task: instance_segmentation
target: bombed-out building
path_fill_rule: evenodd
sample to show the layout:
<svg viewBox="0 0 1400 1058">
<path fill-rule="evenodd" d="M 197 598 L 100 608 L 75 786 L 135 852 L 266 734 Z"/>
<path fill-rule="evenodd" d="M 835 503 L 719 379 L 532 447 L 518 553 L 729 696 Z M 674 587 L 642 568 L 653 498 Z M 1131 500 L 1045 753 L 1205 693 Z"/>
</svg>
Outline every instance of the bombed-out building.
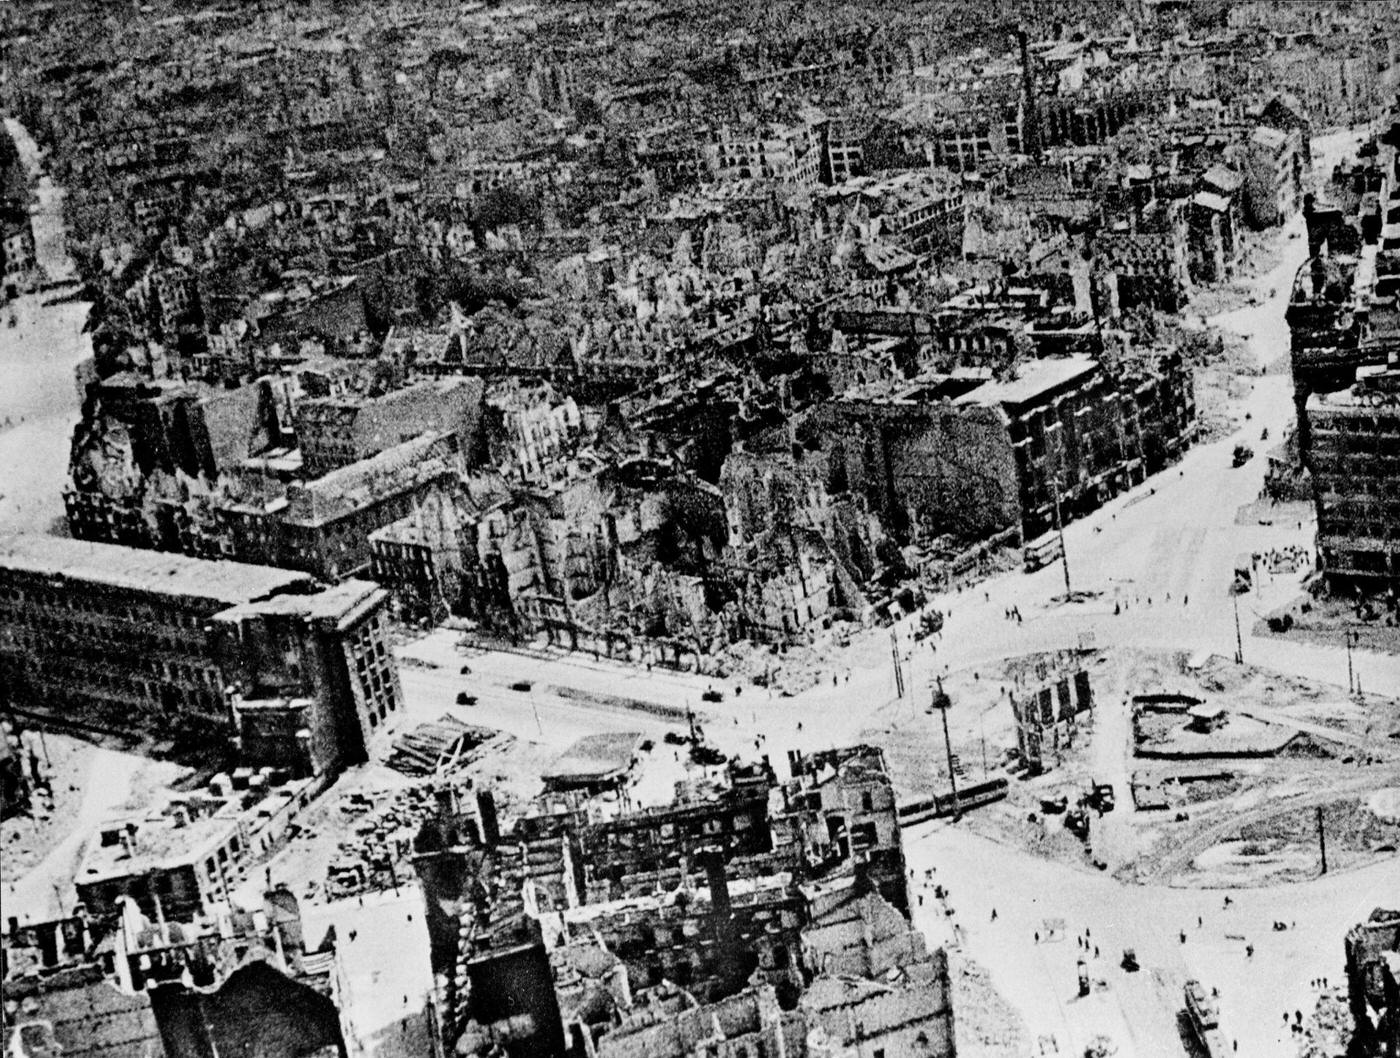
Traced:
<svg viewBox="0 0 1400 1058">
<path fill-rule="evenodd" d="M 1400 913 L 1377 907 L 1366 920 L 1353 926 L 1345 938 L 1348 1001 L 1353 1020 L 1353 1041 L 1358 1054 L 1393 1057 L 1400 1053 Z"/>
<path fill-rule="evenodd" d="M 1305 409 L 1311 439 L 1309 459 L 1317 512 L 1317 544 L 1324 573 L 1335 585 L 1355 585 L 1371 592 L 1391 590 L 1400 582 L 1400 440 L 1400 357 L 1393 354 L 1390 368 L 1364 367 L 1357 369 L 1355 383 L 1346 390 L 1311 395 Z"/>
<path fill-rule="evenodd" d="M 907 538 L 948 532 L 965 539 L 982 539 L 1010 530 L 1029 541 L 1054 526 L 1057 517 L 1069 521 L 1179 459 L 1195 433 L 1194 397 L 1188 372 L 1174 352 L 1138 366 L 1126 365 L 1112 371 L 1085 355 L 1027 361 L 1003 380 L 969 370 L 914 380 L 897 387 L 879 386 L 854 389 L 816 414 L 829 438 L 833 494 L 848 488 L 862 493 L 897 535 Z"/>
<path fill-rule="evenodd" d="M 14 1054 L 101 1054 L 123 1058 L 158 1058 L 162 1055 L 250 1053 L 276 1058 L 346 1054 L 335 1000 L 336 938 L 333 933 L 313 937 L 305 927 L 296 897 L 283 886 L 267 891 L 260 907 L 251 912 L 223 903 L 195 913 L 140 910 L 132 900 L 121 903 L 111 915 L 96 917 L 83 910 L 76 917 L 20 927 L 12 920 L 4 935 L 6 1004 L 0 1022 Z"/>
<path fill-rule="evenodd" d="M 498 829 L 493 799 L 482 792 L 474 809 L 464 812 L 449 798 L 418 838 L 416 859 L 430 905 L 435 957 L 453 980 L 446 1042 L 462 1053 L 484 1053 L 496 1044 L 519 1054 L 629 1052 L 650 1034 L 633 1035 L 642 1025 L 663 1025 L 680 993 L 705 1009 L 744 1008 L 744 996 L 768 995 L 781 1011 L 793 1012 L 812 995 L 809 1021 L 849 1044 L 849 1008 L 881 1009 L 879 1035 L 923 1037 L 928 1054 L 951 1054 L 951 1013 L 941 952 L 930 955 L 906 918 L 909 898 L 894 796 L 880 750 L 859 746 L 791 758 L 792 779 L 779 783 L 765 763 L 750 770 L 731 764 L 727 786 L 692 791 L 670 806 L 618 812 L 599 820 L 555 795 Z"/>
</svg>

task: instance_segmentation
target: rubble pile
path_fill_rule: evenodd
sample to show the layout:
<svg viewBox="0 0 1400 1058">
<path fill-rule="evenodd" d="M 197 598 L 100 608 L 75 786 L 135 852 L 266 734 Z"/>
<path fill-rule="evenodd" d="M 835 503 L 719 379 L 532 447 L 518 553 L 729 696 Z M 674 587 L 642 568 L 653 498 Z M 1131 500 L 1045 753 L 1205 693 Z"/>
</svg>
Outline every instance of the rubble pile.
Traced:
<svg viewBox="0 0 1400 1058">
<path fill-rule="evenodd" d="M 413 841 L 425 820 L 434 812 L 437 803 L 436 784 L 422 783 L 398 790 L 351 794 L 340 804 L 341 812 L 350 820 L 356 820 L 350 828 L 352 836 L 339 843 L 336 855 L 328 868 L 325 889 L 328 899 L 334 900 L 397 888 L 399 884 L 412 878 L 412 869 L 409 863 L 413 850 Z"/>
<path fill-rule="evenodd" d="M 480 747 L 491 738 L 493 732 L 466 723 L 448 714 L 444 714 L 436 721 L 422 724 L 394 739 L 391 755 L 386 762 L 389 767 L 408 775 L 423 777 L 448 773 L 468 763 L 478 755 Z"/>
<path fill-rule="evenodd" d="M 950 955 L 950 977 L 956 1014 L 957 1054 L 966 1058 L 1018 1058 L 1031 1052 L 1031 1044 L 1021 1016 L 993 986 L 985 969 L 966 956 L 955 952 Z"/>
<path fill-rule="evenodd" d="M 1319 998 L 1303 1033 L 1303 1041 L 1298 1052 L 1300 1058 L 1332 1058 L 1336 1055 L 1348 1053 L 1353 1029 L 1352 1017 L 1344 994 L 1339 990 L 1324 992 Z"/>
</svg>

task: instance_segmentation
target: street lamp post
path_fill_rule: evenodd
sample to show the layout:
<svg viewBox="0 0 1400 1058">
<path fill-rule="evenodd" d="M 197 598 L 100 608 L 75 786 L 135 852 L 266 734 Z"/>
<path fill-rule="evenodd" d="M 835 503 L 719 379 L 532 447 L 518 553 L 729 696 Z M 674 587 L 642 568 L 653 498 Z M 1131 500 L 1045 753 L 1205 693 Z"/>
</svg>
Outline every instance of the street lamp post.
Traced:
<svg viewBox="0 0 1400 1058">
<path fill-rule="evenodd" d="M 1058 538 L 1061 563 L 1066 593 L 1066 602 L 1071 601 L 1072 591 L 1063 528 L 1061 512 L 1061 496 L 1058 469 L 1056 475 L 1052 478 L 1054 522 Z"/>
<path fill-rule="evenodd" d="M 941 713 L 947 763 L 948 767 L 950 784 L 954 807 L 954 821 L 960 820 L 961 814 L 961 806 L 956 783 L 956 777 L 947 717 L 947 712 L 951 705 L 951 700 L 944 690 L 941 677 L 937 677 L 937 689 L 933 698 L 933 706 Z"/>
<path fill-rule="evenodd" d="M 1240 625 L 1238 601 L 1238 592 L 1233 595 L 1235 634 L 1237 647 L 1235 659 L 1237 664 L 1243 664 L 1242 638 Z"/>
<path fill-rule="evenodd" d="M 1343 635 L 1346 648 L 1348 673 L 1348 685 L 1349 693 L 1355 693 L 1356 687 L 1354 672 L 1352 650 L 1359 637 L 1358 633 L 1353 630 L 1346 630 Z"/>
</svg>

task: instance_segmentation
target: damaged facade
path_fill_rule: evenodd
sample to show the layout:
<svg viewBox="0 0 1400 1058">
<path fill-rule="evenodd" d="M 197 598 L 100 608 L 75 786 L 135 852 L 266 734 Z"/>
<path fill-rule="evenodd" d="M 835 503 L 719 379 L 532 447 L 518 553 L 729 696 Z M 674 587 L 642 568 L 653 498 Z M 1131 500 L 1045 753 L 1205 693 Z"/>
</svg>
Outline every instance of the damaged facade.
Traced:
<svg viewBox="0 0 1400 1058">
<path fill-rule="evenodd" d="M 1373 594 L 1393 593 L 1400 570 L 1400 510 L 1393 500 L 1400 477 L 1396 462 L 1398 364 L 1400 357 L 1400 106 L 1399 102 L 1376 135 L 1363 143 L 1356 161 L 1336 167 L 1323 197 L 1307 196 L 1304 205 L 1310 258 L 1298 271 L 1287 307 L 1300 463 L 1310 472 L 1312 496 L 1317 512 L 1317 541 L 1322 570 L 1330 588 Z"/>
<path fill-rule="evenodd" d="M 496 633 L 699 669 L 735 643 L 800 644 L 831 622 L 877 620 L 898 593 L 947 583 L 1172 464 L 1196 436 L 1189 365 L 1141 323 L 1238 274 L 1247 227 L 1275 226 L 1299 209 L 1314 107 L 1378 107 L 1396 69 L 1368 14 L 1348 13 L 1335 40 L 1302 29 L 1277 37 L 1245 18 L 1201 37 L 1122 16 L 1073 34 L 988 24 L 988 54 L 954 54 L 924 25 L 892 11 L 869 27 L 800 21 L 769 51 L 725 34 L 730 13 L 706 12 L 696 60 L 624 76 L 581 42 L 606 29 L 601 13 L 426 13 L 410 27 L 393 87 L 368 74 L 358 45 L 370 23 L 330 28 L 308 17 L 276 28 L 300 43 L 279 54 L 259 14 L 223 15 L 210 33 L 237 39 L 223 114 L 190 104 L 150 128 L 67 122 L 87 92 L 119 83 L 108 70 L 89 70 L 29 104 L 75 192 L 70 222 L 100 308 L 65 502 L 74 537 L 305 570 L 328 582 L 368 574 L 393 592 L 397 614 L 416 623 L 466 617 Z M 1298 57 L 1308 53 L 1323 67 L 1373 62 L 1364 81 L 1320 85 Z M 153 73 L 136 97 L 173 76 L 197 99 L 209 75 L 197 62 Z M 263 110 L 285 68 L 316 102 Z M 229 157 L 218 124 L 251 121 L 260 134 Z M 134 203 L 129 214 L 104 207 L 106 192 Z"/>
<path fill-rule="evenodd" d="M 835 1055 L 869 1044 L 907 1055 L 955 1053 L 946 961 L 908 922 L 907 874 L 892 787 L 879 750 L 862 746 L 790 757 L 791 779 L 779 783 L 766 764 L 747 770 L 730 765 L 728 785 L 673 804 L 592 820 L 568 799 L 549 795 L 505 826 L 498 824 L 494 799 L 483 790 L 469 810 L 449 796 L 418 837 L 415 864 L 428 896 L 436 962 L 452 969 L 446 1042 L 460 1054 L 484 1053 L 499 1045 L 513 1054 L 699 1054 L 707 1041 L 733 1051 L 762 1042 Z"/>
</svg>

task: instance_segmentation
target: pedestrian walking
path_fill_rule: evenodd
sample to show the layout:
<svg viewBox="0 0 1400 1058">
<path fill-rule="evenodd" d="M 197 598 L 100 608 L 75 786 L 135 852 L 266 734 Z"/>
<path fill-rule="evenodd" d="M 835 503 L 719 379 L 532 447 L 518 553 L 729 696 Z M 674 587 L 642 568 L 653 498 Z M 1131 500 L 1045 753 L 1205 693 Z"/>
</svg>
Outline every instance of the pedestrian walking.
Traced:
<svg viewBox="0 0 1400 1058">
<path fill-rule="evenodd" d="M 997 910 L 994 907 L 991 911 L 991 921 L 994 922 L 997 920 L 998 916 Z"/>
</svg>

